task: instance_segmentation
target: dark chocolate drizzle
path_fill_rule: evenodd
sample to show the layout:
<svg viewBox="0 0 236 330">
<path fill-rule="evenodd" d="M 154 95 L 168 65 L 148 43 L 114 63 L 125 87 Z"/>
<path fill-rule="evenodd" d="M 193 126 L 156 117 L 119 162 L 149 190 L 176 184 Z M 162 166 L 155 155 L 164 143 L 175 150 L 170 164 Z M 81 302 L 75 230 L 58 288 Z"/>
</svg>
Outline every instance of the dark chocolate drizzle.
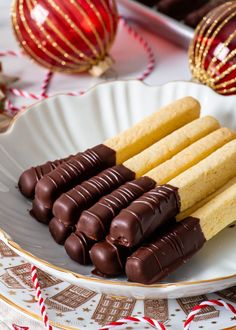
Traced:
<svg viewBox="0 0 236 330">
<path fill-rule="evenodd" d="M 67 253 L 70 257 L 73 260 L 83 265 L 86 265 L 91 263 L 89 252 L 91 248 L 94 244 L 95 242 L 91 240 L 82 233 L 73 233 L 66 239 L 64 247 Z"/>
<path fill-rule="evenodd" d="M 176 216 L 179 212 L 180 206 L 180 202 L 177 190 L 175 187 L 168 185 L 161 185 L 163 186 L 158 186 L 137 199 L 124 209 L 112 220 L 110 228 L 110 238 L 114 243 L 128 247 L 132 247 L 139 244 L 152 235 L 157 228 L 163 224 L 169 219 Z"/>
<path fill-rule="evenodd" d="M 38 200 L 43 204 L 48 207 L 52 207 L 54 201 L 64 192 L 70 189 L 75 185 L 97 173 L 106 168 L 115 164 L 115 151 L 101 144 L 78 155 L 65 162 L 39 180 L 36 186 L 35 193 Z"/>
<path fill-rule="evenodd" d="M 69 159 L 73 157 L 73 156 L 66 157 L 68 158 L 53 161 L 49 161 L 44 164 L 34 167 L 32 167 L 24 171 L 21 175 L 19 179 L 18 186 L 21 193 L 26 197 L 30 199 L 33 199 L 35 194 L 35 187 L 38 181 L 45 175 L 52 171 L 64 162 L 69 160 Z"/>
<path fill-rule="evenodd" d="M 200 226 L 199 220 L 194 218 L 189 217 L 171 227 L 164 235 L 158 235 L 148 244 L 141 247 L 128 258 L 126 264 L 126 274 L 129 281 L 147 284 L 152 284 L 157 282 L 172 272 L 181 265 L 186 262 L 198 251 L 202 248 L 206 240 Z"/>
<path fill-rule="evenodd" d="M 134 200 L 142 195 L 146 192 L 155 187 L 155 181 L 147 177 L 142 177 L 140 178 L 126 183 L 120 187 L 109 194 L 103 197 L 89 209 L 82 212 L 76 227 L 79 232 L 82 232 L 92 239 L 99 241 L 104 239 L 108 233 L 112 219 L 124 208 L 128 206 Z"/>
<path fill-rule="evenodd" d="M 58 219 L 54 217 L 50 222 L 49 225 L 49 230 L 54 240 L 59 244 L 63 245 L 72 232 L 74 232 L 75 228 L 74 226 L 68 225 L 68 226 L 63 223 Z"/>
<path fill-rule="evenodd" d="M 122 184 L 134 178 L 134 173 L 122 165 L 118 165 L 111 168 L 105 170 L 101 172 L 97 175 L 93 177 L 88 180 L 83 182 L 72 189 L 66 193 L 62 194 L 55 202 L 53 208 L 53 212 L 54 216 L 61 220 L 66 224 L 75 224 L 78 220 L 83 210 L 87 209 L 89 207 L 105 194 L 110 192 L 118 187 Z"/>
</svg>

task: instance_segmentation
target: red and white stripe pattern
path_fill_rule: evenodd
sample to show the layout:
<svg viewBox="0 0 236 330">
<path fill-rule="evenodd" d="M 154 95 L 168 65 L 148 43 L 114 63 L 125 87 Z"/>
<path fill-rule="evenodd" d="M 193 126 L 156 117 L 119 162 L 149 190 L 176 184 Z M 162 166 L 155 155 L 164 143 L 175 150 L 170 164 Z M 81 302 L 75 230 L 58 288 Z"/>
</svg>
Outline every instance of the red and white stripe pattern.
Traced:
<svg viewBox="0 0 236 330">
<path fill-rule="evenodd" d="M 45 329 L 49 330 L 53 330 L 53 327 L 50 325 L 46 310 L 44 299 L 42 296 L 40 287 L 37 274 L 37 270 L 35 266 L 33 265 L 31 265 L 31 276 L 34 287 L 36 291 L 36 292 L 35 296 L 39 306 L 41 315 L 42 317 L 45 328 Z"/>
<path fill-rule="evenodd" d="M 19 57 L 23 56 L 23 53 L 21 52 L 19 52 L 11 50 L 7 50 L 5 51 L 0 51 L 0 57 L 8 56 L 12 56 Z"/>
<path fill-rule="evenodd" d="M 107 330 L 114 329 L 120 326 L 126 325 L 128 323 L 136 323 L 141 324 L 139 323 L 147 324 L 151 326 L 155 329 L 162 330 L 166 330 L 166 327 L 161 323 L 154 319 L 149 318 L 144 316 L 145 317 L 135 317 L 129 316 L 124 318 L 110 323 L 100 328 L 99 330 Z M 208 306 L 215 306 L 222 307 L 236 315 L 236 309 L 233 305 L 222 300 L 210 300 L 202 302 L 200 305 L 194 307 L 188 316 L 184 324 L 184 330 L 189 330 L 192 323 L 195 317 L 200 311 L 202 309 Z M 46 329 L 49 330 L 53 330 L 52 326 L 49 323 L 48 316 L 47 316 L 45 304 L 41 294 L 41 290 L 38 282 L 36 266 L 31 265 L 31 275 L 34 286 L 36 290 L 36 297 L 39 305 L 42 318 Z"/>
<path fill-rule="evenodd" d="M 15 325 L 17 324 L 12 324 L 12 326 L 13 330 L 30 330 L 29 327 L 21 326 Z"/>
<path fill-rule="evenodd" d="M 129 25 L 123 17 L 120 17 L 120 21 L 122 24 L 127 30 L 130 35 L 134 37 L 134 39 L 138 41 L 144 49 L 147 55 L 148 62 L 147 65 L 146 69 L 144 71 L 137 79 L 142 81 L 148 77 L 152 72 L 154 70 L 155 64 L 155 56 L 152 50 L 152 49 L 146 40 L 136 31 Z"/>
<path fill-rule="evenodd" d="M 9 88 L 8 91 L 15 96 L 19 97 L 28 98 L 26 99 L 41 100 L 42 98 L 42 96 L 41 95 L 37 95 L 37 94 L 26 91 L 21 89 L 13 88 Z"/>
<path fill-rule="evenodd" d="M 223 301 L 224 300 L 211 300 L 203 302 L 199 305 L 194 307 L 193 309 L 188 316 L 187 319 L 184 324 L 184 330 L 188 330 L 189 329 L 191 324 L 195 317 L 200 311 L 202 309 L 208 306 L 216 306 L 223 307 L 229 311 L 230 311 L 235 314 L 236 314 L 236 308 L 232 305 Z"/>
<path fill-rule="evenodd" d="M 108 325 L 104 326 L 98 330 L 106 330 L 113 329 L 119 326 L 125 325 L 129 322 L 142 323 L 150 325 L 156 329 L 161 330 L 166 330 L 166 327 L 165 329 L 164 325 L 153 319 L 145 317 L 131 317 L 131 316 L 109 323 Z"/>
<path fill-rule="evenodd" d="M 46 75 L 44 80 L 43 81 L 41 88 L 41 96 L 42 98 L 46 98 L 48 97 L 47 93 L 49 86 L 50 83 L 53 76 L 53 72 L 52 71 L 48 71 Z"/>
</svg>

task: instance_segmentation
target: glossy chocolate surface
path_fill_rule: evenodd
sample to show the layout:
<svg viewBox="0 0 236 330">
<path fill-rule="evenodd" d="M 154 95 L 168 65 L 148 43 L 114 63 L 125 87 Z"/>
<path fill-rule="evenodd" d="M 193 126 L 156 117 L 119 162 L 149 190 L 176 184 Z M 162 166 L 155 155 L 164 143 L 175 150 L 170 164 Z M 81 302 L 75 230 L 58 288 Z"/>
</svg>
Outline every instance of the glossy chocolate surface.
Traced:
<svg viewBox="0 0 236 330">
<path fill-rule="evenodd" d="M 158 235 L 149 243 L 141 247 L 128 258 L 126 264 L 126 274 L 129 281 L 146 284 L 152 284 L 157 282 L 175 270 L 181 265 L 190 259 L 195 253 L 201 249 L 205 242 L 205 238 L 200 226 L 198 219 L 189 217 L 175 224 L 162 235 Z"/>
<path fill-rule="evenodd" d="M 53 161 L 49 161 L 44 164 L 34 167 L 32 167 L 24 171 L 21 175 L 18 182 L 18 186 L 21 193 L 26 197 L 30 199 L 33 199 L 35 194 L 35 187 L 37 183 L 43 176 L 47 174 L 53 170 L 61 164 L 66 161 L 67 161 L 74 156 L 71 155 L 70 156 L 66 158 Z"/>
<path fill-rule="evenodd" d="M 54 240 L 59 244 L 63 245 L 65 242 L 65 241 L 75 229 L 74 226 L 67 226 L 64 224 L 58 219 L 54 217 L 50 222 L 49 225 L 49 230 Z"/>
<path fill-rule="evenodd" d="M 53 217 L 51 208 L 49 208 L 45 206 L 36 198 L 35 198 L 32 203 L 32 209 L 30 212 L 31 215 L 38 221 L 47 225 L 52 218 Z"/>
<path fill-rule="evenodd" d="M 132 254 L 132 250 L 121 246 L 118 247 L 110 241 L 106 240 L 97 243 L 93 246 L 90 252 L 90 256 L 93 263 L 95 267 L 95 274 L 102 276 L 103 275 L 107 276 L 112 277 L 116 276 L 124 272 L 124 268 L 127 257 Z"/>
<path fill-rule="evenodd" d="M 76 226 L 77 230 L 84 233 L 92 239 L 99 241 L 104 239 L 108 233 L 112 219 L 124 208 L 128 206 L 134 200 L 139 197 L 146 192 L 152 189 L 155 185 L 155 181 L 147 177 L 142 177 L 140 178 L 126 183 L 120 187 L 109 194 L 101 198 L 100 200 L 87 210 L 83 211 Z"/>
<path fill-rule="evenodd" d="M 139 247 L 132 248 L 128 248 L 114 244 L 108 235 L 105 241 L 99 242 L 93 246 L 90 252 L 92 261 L 96 267 L 93 273 L 99 276 L 112 277 L 116 276 L 124 272 L 125 265 L 127 258 Z M 176 221 L 174 217 L 173 219 L 169 219 L 164 227 L 159 228 L 158 232 L 165 232 L 169 228 L 175 224 Z"/>
<path fill-rule="evenodd" d="M 115 164 L 115 151 L 101 144 L 91 149 L 86 150 L 85 152 L 81 153 L 74 157 L 72 157 L 69 161 L 65 162 L 39 180 L 36 186 L 35 191 L 36 196 L 39 201 L 43 204 L 48 207 L 52 207 L 54 201 L 64 192 L 70 189 L 77 184 L 86 179 L 94 175 L 104 169 Z"/>
<path fill-rule="evenodd" d="M 180 207 L 180 203 L 177 188 L 167 185 L 162 185 L 155 188 L 146 193 L 137 199 L 124 209 L 112 220 L 109 235 L 114 243 L 128 247 L 136 246 L 152 235 L 158 227 L 165 224 L 167 220 L 174 217 L 178 214 Z"/>
<path fill-rule="evenodd" d="M 82 212 L 83 211 L 88 208 L 92 205 L 104 195 L 110 192 L 118 187 L 124 183 L 134 178 L 134 173 L 122 165 L 118 165 L 107 169 L 101 172 L 97 175 L 93 177 L 88 180 L 83 182 L 67 192 L 61 195 L 56 201 L 53 206 L 53 213 L 55 217 L 56 217 L 66 224 L 75 224 L 78 220 Z"/>
<path fill-rule="evenodd" d="M 76 233 L 72 233 L 66 240 L 64 246 L 68 255 L 69 255 L 71 259 L 83 265 L 86 265 L 91 263 L 89 252 L 94 243 L 94 241 L 93 241 L 88 238 L 84 234 L 80 233 L 74 234 Z"/>
</svg>

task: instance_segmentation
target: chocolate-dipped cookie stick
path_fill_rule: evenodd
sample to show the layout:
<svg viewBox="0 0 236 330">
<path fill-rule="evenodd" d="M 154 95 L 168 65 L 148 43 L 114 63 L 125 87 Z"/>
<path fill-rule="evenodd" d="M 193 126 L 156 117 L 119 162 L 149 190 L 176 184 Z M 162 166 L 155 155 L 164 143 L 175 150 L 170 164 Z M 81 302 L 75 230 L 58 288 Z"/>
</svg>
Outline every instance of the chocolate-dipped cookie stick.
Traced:
<svg viewBox="0 0 236 330">
<path fill-rule="evenodd" d="M 19 179 L 18 186 L 21 193 L 26 197 L 30 199 L 33 199 L 35 194 L 35 187 L 37 183 L 43 176 L 47 174 L 66 161 L 67 161 L 74 156 L 70 156 L 66 158 L 53 161 L 49 161 L 44 164 L 34 167 L 32 167 L 24 171 L 21 175 Z"/>
<path fill-rule="evenodd" d="M 132 248 L 128 248 L 114 244 L 113 242 L 109 240 L 109 236 L 105 240 L 97 243 L 92 246 L 90 252 L 90 256 L 91 260 L 95 267 L 94 274 L 99 275 L 113 277 L 117 276 L 124 272 L 125 264 L 127 259 L 138 247 Z M 169 219 L 167 224 L 163 228 L 159 228 L 160 232 L 166 232 L 164 231 L 175 223 L 175 218 Z"/>
<path fill-rule="evenodd" d="M 112 220 L 119 212 L 121 210 L 129 205 L 133 201 L 144 194 L 146 192 L 154 188 L 156 184 L 155 181 L 145 176 L 138 179 L 126 183 L 111 193 L 103 197 L 96 203 L 92 207 L 87 210 L 83 211 L 76 226 L 76 231 L 80 231 L 84 233 L 89 237 L 97 241 L 104 240 L 109 231 L 110 225 Z"/>
<path fill-rule="evenodd" d="M 102 196 L 110 192 L 126 182 L 134 179 L 135 175 L 131 170 L 122 165 L 116 165 L 101 172 L 97 175 L 87 180 L 76 186 L 67 192 L 62 194 L 55 202 L 53 208 L 53 213 L 55 217 L 59 219 L 66 225 L 72 225 L 76 223 L 80 215 L 83 210 L 89 207 L 95 202 Z M 42 218 L 40 213 L 35 213 L 35 209 L 38 210 L 37 205 L 33 203 L 33 207 L 32 211 L 36 219 L 42 222 L 47 223 L 47 219 L 43 218 L 44 214 L 42 212 Z"/>
<path fill-rule="evenodd" d="M 170 158 L 181 150 L 195 141 L 213 131 L 219 127 L 219 123 L 212 117 L 208 116 L 206 117 L 200 118 L 182 127 L 130 159 L 121 165 L 115 166 L 100 173 L 95 177 L 83 182 L 82 184 L 78 185 L 69 191 L 61 195 L 55 202 L 53 206 L 53 212 L 54 216 L 66 224 L 75 223 L 77 222 L 82 211 L 90 206 L 105 194 L 115 189 L 123 183 L 132 179 L 133 176 L 139 177 L 145 172 L 166 160 Z M 122 175 L 116 180 L 117 173 L 121 173 L 122 169 Z"/>
<path fill-rule="evenodd" d="M 147 117 L 130 128 L 114 137 L 107 140 L 102 144 L 86 151 L 82 153 L 77 157 L 61 165 L 46 175 L 37 183 L 35 193 L 37 200 L 47 207 L 52 207 L 54 201 L 62 193 L 68 190 L 83 180 L 88 178 L 106 168 L 116 164 L 120 164 L 126 160 L 160 139 L 189 122 L 199 117 L 200 109 L 199 102 L 190 97 L 187 97 L 176 101 Z"/>
<path fill-rule="evenodd" d="M 236 159 L 236 139 L 225 145 L 197 164 L 179 175 L 175 178 L 169 181 L 167 185 L 158 186 L 145 194 L 130 204 L 127 208 L 122 210 L 112 221 L 110 229 L 110 239 L 117 244 L 131 247 L 139 244 L 151 235 L 160 225 L 164 224 L 167 219 L 175 216 L 181 211 L 185 210 L 206 197 L 218 189 L 236 175 L 236 169 L 235 165 Z"/>
<path fill-rule="evenodd" d="M 236 182 L 220 194 L 215 197 L 189 217 L 171 227 L 164 235 L 158 235 L 150 243 L 139 248 L 127 259 L 126 268 L 126 273 L 129 281 L 147 284 L 152 284 L 157 282 L 172 272 L 181 265 L 186 262 L 197 252 L 201 249 L 205 242 L 209 240 L 236 219 Z"/>
<path fill-rule="evenodd" d="M 173 157 L 155 168 L 139 179 L 125 184 L 111 193 L 103 197 L 89 209 L 82 212 L 76 227 L 78 231 L 82 232 L 93 240 L 103 240 L 108 233 L 112 219 L 124 208 L 147 191 L 151 190 L 154 186 L 155 182 L 166 183 L 173 178 L 197 163 L 228 142 L 236 137 L 236 133 L 227 128 L 220 128 L 192 144 L 188 147 L 184 149 Z M 52 230 L 51 232 L 54 238 L 57 242 L 57 230 L 54 235 Z M 58 227 L 62 228 L 62 223 L 58 219 Z M 67 229 L 65 224 L 65 237 L 66 239 Z M 154 180 L 149 178 L 154 178 Z"/>
</svg>

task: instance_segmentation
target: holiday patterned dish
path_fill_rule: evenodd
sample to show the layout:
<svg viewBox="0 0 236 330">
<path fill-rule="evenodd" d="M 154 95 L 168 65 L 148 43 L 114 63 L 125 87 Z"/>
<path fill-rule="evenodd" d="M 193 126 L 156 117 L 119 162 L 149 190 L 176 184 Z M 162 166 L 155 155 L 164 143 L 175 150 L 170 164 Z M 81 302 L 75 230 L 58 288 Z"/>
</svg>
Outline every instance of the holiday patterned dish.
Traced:
<svg viewBox="0 0 236 330">
<path fill-rule="evenodd" d="M 38 271 L 38 275 L 49 318 L 55 329 L 69 329 L 74 330 L 83 329 L 96 330 L 100 327 L 110 322 L 129 315 L 138 316 L 146 315 L 148 317 L 156 319 L 163 323 L 167 329 L 179 330 L 183 322 L 193 307 L 208 299 L 222 299 L 236 306 L 236 286 L 213 294 L 203 295 L 198 295 L 193 297 L 168 300 L 164 299 L 152 299 L 138 300 L 134 298 L 128 298 L 103 294 L 99 294 L 89 289 L 85 289 L 60 280 L 42 271 Z M 31 269 L 30 265 L 13 251 L 4 243 L 0 240 L 0 253 L 1 261 L 0 282 L 1 300 L 0 304 L 1 312 L 7 315 L 0 324 L 3 329 L 5 324 L 10 327 L 14 324 L 20 327 L 29 327 L 29 330 L 43 330 L 44 328 L 40 320 L 39 310 L 31 280 Z M 228 312 L 221 309 L 209 306 L 202 310 L 195 318 L 191 328 L 193 330 L 201 328 L 211 330 L 220 329 L 234 326 L 236 322 L 234 316 Z M 135 324 L 131 327 L 138 330 L 144 329 L 143 324 Z M 145 325 L 145 329 L 153 329 L 146 325 Z"/>
</svg>

